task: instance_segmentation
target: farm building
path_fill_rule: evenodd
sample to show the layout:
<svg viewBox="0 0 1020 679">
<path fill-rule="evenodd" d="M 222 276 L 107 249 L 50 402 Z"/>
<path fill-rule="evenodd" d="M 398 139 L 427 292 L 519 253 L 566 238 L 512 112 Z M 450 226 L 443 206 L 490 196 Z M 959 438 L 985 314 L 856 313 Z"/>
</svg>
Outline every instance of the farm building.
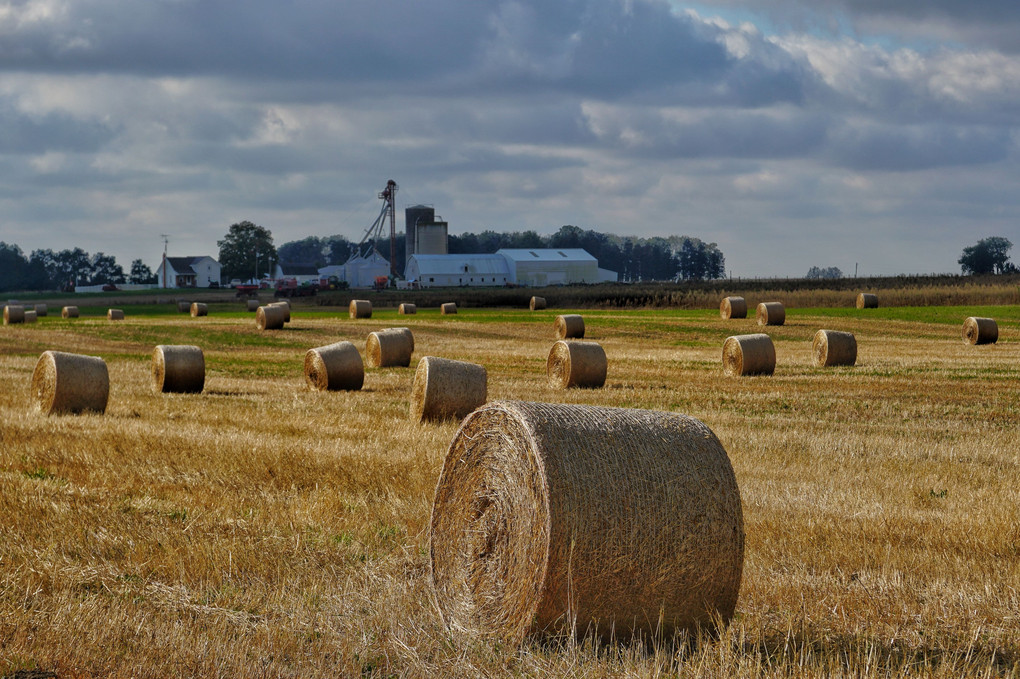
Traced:
<svg viewBox="0 0 1020 679">
<path fill-rule="evenodd" d="M 596 258 L 583 249 L 537 249 L 501 249 L 494 254 L 412 255 L 407 262 L 405 277 L 410 284 L 424 287 L 516 285 L 533 286 L 558 285 L 577 283 L 593 283 L 617 280 L 617 273 L 599 268 Z"/>
<path fill-rule="evenodd" d="M 405 267 L 405 277 L 411 285 L 417 283 L 419 287 L 481 286 L 502 286 L 513 282 L 508 262 L 501 254 L 468 254 L 446 255 L 414 254 L 410 257 Z"/>
<path fill-rule="evenodd" d="M 165 257 L 157 269 L 156 274 L 159 287 L 168 288 L 209 287 L 214 283 L 218 286 L 221 280 L 221 265 L 214 259 L 208 256 L 192 256 L 190 257 Z"/>
<path fill-rule="evenodd" d="M 319 270 L 314 265 L 306 264 L 277 263 L 274 268 L 273 278 L 278 280 L 283 279 L 295 279 L 299 283 L 319 280 Z"/>
</svg>

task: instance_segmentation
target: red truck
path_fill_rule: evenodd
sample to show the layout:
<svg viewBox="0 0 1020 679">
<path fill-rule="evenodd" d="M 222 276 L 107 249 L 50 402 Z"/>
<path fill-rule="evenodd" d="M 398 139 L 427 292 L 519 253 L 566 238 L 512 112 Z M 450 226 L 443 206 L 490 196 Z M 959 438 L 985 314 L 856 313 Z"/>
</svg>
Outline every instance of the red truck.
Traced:
<svg viewBox="0 0 1020 679">
<path fill-rule="evenodd" d="M 317 282 L 311 281 L 303 282 L 299 284 L 295 278 L 285 278 L 277 281 L 275 289 L 274 296 L 279 297 L 293 297 L 312 296 L 317 293 L 319 286 Z"/>
</svg>

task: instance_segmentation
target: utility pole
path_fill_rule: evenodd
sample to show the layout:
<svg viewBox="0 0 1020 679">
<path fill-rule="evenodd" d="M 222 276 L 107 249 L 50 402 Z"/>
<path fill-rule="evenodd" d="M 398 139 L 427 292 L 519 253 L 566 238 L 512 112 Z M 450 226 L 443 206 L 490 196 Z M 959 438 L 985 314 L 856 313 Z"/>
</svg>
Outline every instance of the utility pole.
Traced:
<svg viewBox="0 0 1020 679">
<path fill-rule="evenodd" d="M 164 249 L 162 266 L 163 274 L 163 286 L 164 290 L 167 286 L 166 284 L 167 280 L 167 252 L 169 236 L 166 234 L 161 234 L 161 237 L 164 241 Z"/>
</svg>

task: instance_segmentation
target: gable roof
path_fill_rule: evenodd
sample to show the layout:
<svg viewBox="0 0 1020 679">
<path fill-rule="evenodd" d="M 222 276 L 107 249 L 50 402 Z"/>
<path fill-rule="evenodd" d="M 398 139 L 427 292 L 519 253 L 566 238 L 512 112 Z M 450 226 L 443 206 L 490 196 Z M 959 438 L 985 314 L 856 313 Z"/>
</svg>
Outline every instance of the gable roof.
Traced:
<svg viewBox="0 0 1020 679">
<path fill-rule="evenodd" d="M 193 261 L 200 258 L 192 257 L 167 257 L 166 260 L 177 274 L 196 274 L 191 265 Z"/>
<path fill-rule="evenodd" d="M 319 268 L 311 264 L 280 263 L 279 266 L 284 276 L 317 276 L 319 273 Z"/>
<path fill-rule="evenodd" d="M 499 254 L 451 254 L 443 255 L 415 254 L 410 257 L 417 263 L 418 270 L 421 275 L 431 274 L 436 275 L 462 275 L 479 274 L 508 275 L 509 271 L 506 259 Z"/>
<path fill-rule="evenodd" d="M 543 262 L 597 262 L 596 258 L 582 248 L 544 248 L 522 249 L 502 248 L 497 253 L 513 261 L 526 262 L 524 261 Z"/>
</svg>

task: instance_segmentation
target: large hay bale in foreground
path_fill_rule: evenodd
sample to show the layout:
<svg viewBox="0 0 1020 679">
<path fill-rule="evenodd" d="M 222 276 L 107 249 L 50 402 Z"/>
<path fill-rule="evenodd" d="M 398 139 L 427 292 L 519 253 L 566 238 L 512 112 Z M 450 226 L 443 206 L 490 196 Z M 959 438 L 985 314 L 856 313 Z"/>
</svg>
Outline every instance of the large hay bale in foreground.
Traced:
<svg viewBox="0 0 1020 679">
<path fill-rule="evenodd" d="M 994 319 L 981 317 L 968 317 L 963 324 L 963 341 L 967 344 L 976 345 L 996 343 L 998 338 L 998 330 L 997 323 Z"/>
<path fill-rule="evenodd" d="M 37 312 L 33 309 L 29 310 L 24 310 L 24 323 L 35 323 L 37 320 Z"/>
<path fill-rule="evenodd" d="M 870 293 L 859 293 L 856 299 L 856 308 L 860 309 L 873 308 L 878 308 L 878 295 Z"/>
<path fill-rule="evenodd" d="M 273 305 L 267 305 L 258 307 L 256 314 L 256 325 L 259 330 L 269 330 L 282 329 L 285 323 L 287 312 L 285 308 Z"/>
<path fill-rule="evenodd" d="M 551 384 L 558 388 L 601 388 L 606 382 L 608 361 L 604 349 L 597 342 L 566 341 L 561 340 L 554 343 L 547 360 L 547 374 Z"/>
<path fill-rule="evenodd" d="M 77 306 L 62 306 L 61 317 L 65 319 L 70 318 L 79 318 L 79 310 Z"/>
<path fill-rule="evenodd" d="M 812 349 L 816 365 L 821 367 L 842 366 L 855 366 L 857 355 L 857 342 L 853 333 L 821 329 L 815 334 L 812 344 Z"/>
<path fill-rule="evenodd" d="M 376 368 L 398 366 L 405 367 L 409 366 L 414 349 L 414 340 L 412 332 L 407 328 L 391 328 L 370 333 L 366 343 L 366 361 L 369 366 Z"/>
<path fill-rule="evenodd" d="M 320 391 L 353 390 L 360 390 L 364 382 L 364 365 L 356 347 L 350 341 L 342 341 L 333 344 L 308 350 L 305 356 L 304 369 L 306 380 L 309 386 Z"/>
<path fill-rule="evenodd" d="M 743 297 L 735 296 L 728 296 L 721 301 L 720 308 L 720 315 L 722 319 L 744 319 L 747 315 L 747 305 L 746 301 Z"/>
<path fill-rule="evenodd" d="M 25 322 L 25 308 L 20 305 L 13 305 L 9 304 L 4 306 L 3 313 L 3 321 L 4 325 L 20 324 Z"/>
<path fill-rule="evenodd" d="M 55 351 L 46 351 L 40 357 L 33 372 L 31 388 L 33 400 L 38 410 L 45 414 L 78 413 L 89 411 L 105 413 L 109 394 L 109 376 L 106 364 L 102 358 Z"/>
<path fill-rule="evenodd" d="M 582 316 L 575 314 L 557 315 L 554 325 L 555 336 L 559 339 L 583 339 L 585 332 L 585 324 Z"/>
<path fill-rule="evenodd" d="M 756 318 L 757 324 L 763 326 L 769 325 L 780 326 L 785 324 L 785 308 L 782 302 L 764 302 L 757 305 L 756 312 Z"/>
<path fill-rule="evenodd" d="M 124 311 L 120 309 L 116 309 L 110 308 L 107 313 L 107 319 L 113 321 L 119 320 L 123 320 L 125 317 Z"/>
<path fill-rule="evenodd" d="M 156 345 L 152 355 L 151 369 L 154 390 L 163 393 L 199 393 L 204 389 L 205 367 L 203 350 L 199 346 L 189 345 Z"/>
<path fill-rule="evenodd" d="M 208 315 L 208 305 L 205 303 L 193 302 L 190 307 L 190 315 L 193 317 L 200 317 Z"/>
<path fill-rule="evenodd" d="M 487 396 L 487 372 L 483 366 L 466 362 L 429 356 L 425 356 L 418 363 L 412 388 L 410 410 L 412 418 L 417 421 L 436 420 L 451 418 L 460 419 L 485 403 Z"/>
<path fill-rule="evenodd" d="M 451 302 L 441 304 L 440 309 L 441 315 L 446 315 L 457 314 L 457 308 L 456 303 Z"/>
<path fill-rule="evenodd" d="M 769 375 L 774 373 L 776 362 L 776 354 L 774 345 L 770 337 L 765 334 L 751 334 L 729 337 L 724 342 L 722 359 L 724 374 L 730 376 Z"/>
<path fill-rule="evenodd" d="M 372 314 L 372 303 L 368 300 L 351 300 L 349 304 L 349 316 L 351 319 L 366 318 L 371 318 Z"/>
<path fill-rule="evenodd" d="M 44 303 L 38 303 L 33 306 L 37 316 L 38 317 L 48 317 L 48 305 Z"/>
<path fill-rule="evenodd" d="M 416 305 L 411 303 L 401 303 L 398 308 L 398 314 L 405 315 L 413 315 L 417 313 Z"/>
<path fill-rule="evenodd" d="M 675 632 L 712 628 L 731 619 L 739 595 L 744 557 L 744 532 L 740 493 L 728 456 L 714 433 L 701 421 L 681 414 L 579 405 L 496 401 L 466 417 L 449 447 L 436 489 L 430 523 L 431 581 L 443 622 L 450 630 L 517 644 L 529 635 L 593 634 L 604 640 L 656 636 L 669 640 Z"/>
<path fill-rule="evenodd" d="M 179 300 L 177 303 L 178 312 L 183 313 L 190 313 L 191 308 L 192 304 L 190 301 Z"/>
<path fill-rule="evenodd" d="M 546 309 L 547 305 L 546 299 L 544 297 L 532 296 L 529 303 L 529 308 L 531 311 L 540 310 Z"/>
<path fill-rule="evenodd" d="M 259 299 L 248 299 L 246 302 L 246 310 L 249 312 L 255 312 L 259 308 L 260 304 Z"/>
</svg>

